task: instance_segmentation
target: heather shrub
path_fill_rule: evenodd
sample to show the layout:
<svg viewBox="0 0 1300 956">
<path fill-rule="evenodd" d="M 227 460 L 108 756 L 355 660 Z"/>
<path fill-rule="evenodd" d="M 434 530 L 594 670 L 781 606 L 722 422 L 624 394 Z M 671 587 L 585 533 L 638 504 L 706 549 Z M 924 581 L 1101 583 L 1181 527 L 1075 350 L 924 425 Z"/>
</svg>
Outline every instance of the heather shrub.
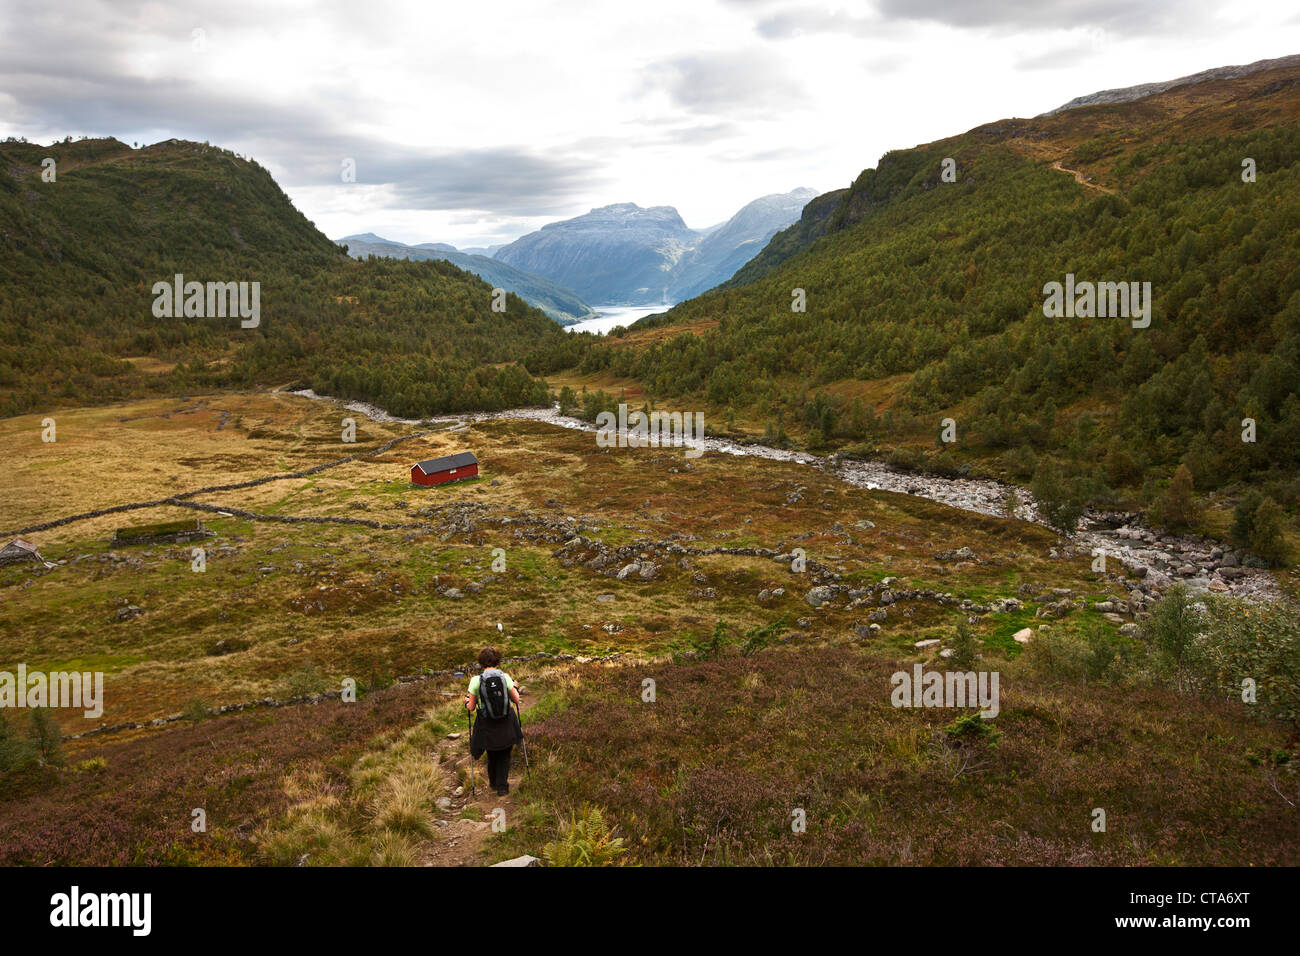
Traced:
<svg viewBox="0 0 1300 956">
<path fill-rule="evenodd" d="M 605 819 L 617 819 L 629 861 L 657 865 L 1098 865 L 1294 861 L 1300 841 L 1300 819 L 1277 797 L 1267 776 L 1241 759 L 1245 747 L 1268 753 L 1281 745 L 1276 726 L 1241 721 L 1239 707 L 1206 698 L 1177 696 L 1163 686 L 1095 683 L 1065 687 L 1017 661 L 1002 664 L 1001 711 L 994 720 L 981 719 L 973 708 L 893 707 L 891 674 L 907 665 L 880 649 L 856 645 L 776 647 L 746 655 L 727 649 L 712 659 L 585 671 L 580 685 L 566 692 L 566 704 L 529 726 L 533 772 L 524 794 L 527 804 L 503 839 L 516 854 L 559 843 L 572 807 L 599 806 Z M 1086 807 L 1125 806 L 1122 836 L 1086 840 Z M 1097 633 L 1079 637 L 1081 677 L 1112 648 L 1113 628 L 1098 621 Z M 645 675 L 657 679 L 657 702 L 643 703 L 639 689 Z M 1245 802 L 1259 810 L 1247 818 L 1232 811 Z"/>
</svg>

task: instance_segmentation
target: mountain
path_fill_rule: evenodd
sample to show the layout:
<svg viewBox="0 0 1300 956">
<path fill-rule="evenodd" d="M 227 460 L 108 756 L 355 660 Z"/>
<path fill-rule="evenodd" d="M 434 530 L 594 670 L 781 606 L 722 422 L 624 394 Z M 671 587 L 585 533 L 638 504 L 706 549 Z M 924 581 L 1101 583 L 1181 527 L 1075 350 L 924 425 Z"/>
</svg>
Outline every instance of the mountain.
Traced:
<svg viewBox="0 0 1300 956">
<path fill-rule="evenodd" d="M 524 271 L 541 275 L 573 290 L 586 301 L 612 305 L 640 305 L 665 303 L 672 273 L 683 256 L 697 241 L 697 233 L 687 227 L 675 209 L 668 206 L 643 208 L 629 202 L 597 208 L 582 216 L 550 224 L 499 249 L 494 257 Z"/>
<path fill-rule="evenodd" d="M 149 394 L 190 394 L 207 389 L 260 389 L 297 382 L 328 394 L 371 401 L 404 418 L 485 406 L 508 407 L 546 399 L 546 388 L 516 363 L 541 345 L 572 337 L 518 296 L 508 296 L 506 313 L 491 312 L 492 286 L 446 261 L 351 260 L 297 210 L 264 167 L 218 147 L 172 139 L 136 150 L 112 138 L 42 145 L 8 140 L 0 144 L 0 416 Z M 154 286 L 170 287 L 176 275 L 204 285 L 215 307 L 217 284 L 245 283 L 249 318 L 219 312 L 200 294 L 172 311 Z M 42 178 L 47 158 L 55 161 L 53 183 Z"/>
<path fill-rule="evenodd" d="M 622 338 L 592 343 L 578 361 L 584 372 L 615 368 L 620 389 L 631 379 L 652 385 L 656 399 L 696 402 L 762 423 L 777 438 L 789 428 L 813 447 L 933 447 L 937 422 L 955 420 L 959 441 L 943 447 L 941 467 L 976 466 L 1017 478 L 1066 476 L 1095 501 L 1114 503 L 1121 487 L 1150 503 L 1179 465 L 1187 465 L 1198 490 L 1251 481 L 1288 508 L 1300 503 L 1300 64 L 1174 85 L 1146 97 L 1033 118 L 1000 120 L 927 145 L 888 152 L 846 190 L 810 202 L 799 224 L 781 233 L 732 282 L 633 325 Z M 1111 287 L 1105 313 L 1099 296 L 1061 314 L 1051 309 L 1051 283 L 1074 284 L 1078 295 Z M 791 288 L 806 290 L 806 312 L 791 314 Z M 946 159 L 955 160 L 956 181 L 941 177 Z"/>
<path fill-rule="evenodd" d="M 574 219 L 550 224 L 496 251 L 496 258 L 573 288 L 589 301 L 613 305 L 652 305 L 676 302 L 722 283 L 763 248 L 775 232 L 797 220 L 804 204 L 817 195 L 812 189 L 797 189 L 789 193 L 769 195 L 749 203 L 726 222 L 703 230 L 688 229 L 673 206 L 642 208 L 631 202 L 602 207 Z"/>
<path fill-rule="evenodd" d="M 420 260 L 439 259 L 447 261 L 482 278 L 491 286 L 515 293 L 562 325 L 570 325 L 597 314 L 574 293 L 541 276 L 531 274 L 515 268 L 507 263 L 484 256 L 457 251 L 455 247 L 444 243 L 424 243 L 412 246 L 366 233 L 337 240 L 338 244 L 347 246 L 349 255 L 359 259 L 372 255 L 397 259 Z"/>
<path fill-rule="evenodd" d="M 777 265 L 825 234 L 828 224 L 840 201 L 850 191 L 846 188 L 829 192 L 810 200 L 804 206 L 798 220 L 792 225 L 775 233 L 758 253 L 737 270 L 722 286 L 729 287 L 747 284 L 760 276 L 768 273 Z"/>
<path fill-rule="evenodd" d="M 799 188 L 787 193 L 764 196 L 749 203 L 725 223 L 705 231 L 698 243 L 680 262 L 674 273 L 668 296 L 671 301 L 683 301 L 725 282 L 767 245 L 777 231 L 798 220 L 806 204 L 817 196 L 815 189 Z"/>
</svg>

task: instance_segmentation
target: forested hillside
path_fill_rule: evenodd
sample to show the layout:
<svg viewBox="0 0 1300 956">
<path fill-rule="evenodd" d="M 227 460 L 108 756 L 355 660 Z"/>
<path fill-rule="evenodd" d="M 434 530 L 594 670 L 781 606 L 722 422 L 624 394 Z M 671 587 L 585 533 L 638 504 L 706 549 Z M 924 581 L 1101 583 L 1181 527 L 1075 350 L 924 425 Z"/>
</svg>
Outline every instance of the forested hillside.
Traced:
<svg viewBox="0 0 1300 956">
<path fill-rule="evenodd" d="M 1024 478 L 1060 464 L 1097 500 L 1116 488 L 1159 484 L 1184 462 L 1201 490 L 1239 479 L 1270 483 L 1274 494 L 1295 504 L 1300 444 L 1300 70 L 1291 68 L 1169 91 L 1137 102 L 1081 108 L 1039 119 L 1002 121 L 935 144 L 889 153 L 826 209 L 822 199 L 731 282 L 580 356 L 580 372 L 639 379 L 652 397 L 705 402 L 719 414 L 737 413 L 766 425 L 770 439 L 789 433 L 813 447 L 896 448 L 911 441 Z M 1069 273 L 1086 282 L 1151 282 L 1153 303 L 1149 328 L 1135 328 L 1129 318 L 1046 318 L 1043 286 Z M 957 442 L 938 442 L 941 418 L 955 419 Z M 579 343 L 566 343 L 570 354 L 538 357 L 536 367 L 574 357 Z M 791 312 L 794 289 L 806 291 L 807 312 Z M 1246 418 L 1255 420 L 1255 442 L 1241 440 Z M 955 183 L 941 178 L 947 158 L 955 160 Z M 1246 159 L 1254 161 L 1255 182 L 1242 181 Z"/>
<path fill-rule="evenodd" d="M 480 279 L 445 262 L 353 261 L 298 212 L 264 168 L 220 148 L 175 140 L 136 150 L 109 138 L 42 146 L 11 141 L 0 144 L 0 416 L 147 394 L 234 387 L 257 388 L 299 382 L 326 393 L 372 401 L 401 416 L 422 416 L 441 411 L 503 408 L 545 399 L 544 386 L 513 362 L 518 356 L 563 333 L 549 318 L 511 294 L 504 314 L 491 312 L 491 289 Z M 260 282 L 260 314 L 256 327 L 243 328 L 238 317 L 155 317 L 153 285 L 179 274 L 188 282 Z M 46 157 L 54 160 L 52 181 L 42 174 Z"/>
</svg>

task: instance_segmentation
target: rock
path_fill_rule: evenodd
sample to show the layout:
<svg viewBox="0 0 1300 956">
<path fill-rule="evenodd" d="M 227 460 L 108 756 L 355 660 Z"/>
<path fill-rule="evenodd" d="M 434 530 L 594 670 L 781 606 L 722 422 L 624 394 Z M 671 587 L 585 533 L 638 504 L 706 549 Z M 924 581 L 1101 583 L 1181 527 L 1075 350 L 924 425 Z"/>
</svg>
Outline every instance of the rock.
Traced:
<svg viewBox="0 0 1300 956">
<path fill-rule="evenodd" d="M 1070 613 L 1074 606 L 1069 600 L 1063 600 L 1045 605 L 1038 610 L 1036 616 L 1040 618 L 1060 618 L 1065 616 Z"/>
<path fill-rule="evenodd" d="M 878 609 L 870 612 L 868 616 L 869 621 L 878 622 L 887 620 L 888 614 L 888 609 Z"/>
<path fill-rule="evenodd" d="M 446 590 L 443 595 L 446 598 L 455 600 L 462 599 L 465 595 L 458 589 L 453 587 Z"/>
<path fill-rule="evenodd" d="M 143 613 L 140 607 L 133 605 L 129 605 L 119 609 L 116 613 L 116 620 L 121 621 L 128 620 L 139 616 Z"/>
<path fill-rule="evenodd" d="M 863 530 L 873 530 L 876 526 L 874 523 L 868 520 L 861 520 L 855 523 L 854 527 Z"/>
<path fill-rule="evenodd" d="M 457 732 L 453 732 L 446 735 L 446 739 L 453 740 L 457 740 L 461 738 L 461 733 Z"/>
<path fill-rule="evenodd" d="M 940 651 L 940 657 L 945 659 L 950 657 L 955 654 L 955 649 L 948 648 Z"/>
<path fill-rule="evenodd" d="M 1031 628 L 1027 627 L 1018 631 L 1012 635 L 1013 639 L 1017 642 L 1023 644 L 1027 643 L 1031 640 L 1033 632 Z"/>
<path fill-rule="evenodd" d="M 858 638 L 868 638 L 873 636 L 877 632 L 872 630 L 872 625 L 861 623 L 854 624 L 854 632 Z"/>
<path fill-rule="evenodd" d="M 617 574 L 617 579 L 621 581 L 633 574 L 638 573 L 641 569 L 640 564 L 633 562 L 623 567 Z"/>
<path fill-rule="evenodd" d="M 1210 581 L 1208 585 L 1209 590 L 1222 593 L 1229 591 L 1228 587 L 1223 581 L 1215 579 Z"/>
<path fill-rule="evenodd" d="M 835 593 L 833 588 L 826 586 L 819 586 L 810 589 L 805 598 L 808 604 L 815 608 L 819 607 L 833 600 Z"/>
<path fill-rule="evenodd" d="M 452 802 L 450 798 L 446 796 L 441 796 L 436 801 L 436 805 L 440 810 L 447 811 L 452 808 Z"/>
<path fill-rule="evenodd" d="M 540 866 L 540 860 L 536 857 L 528 855 L 518 857 L 492 865 L 495 867 L 533 867 Z"/>
<path fill-rule="evenodd" d="M 658 574 L 659 567 L 653 563 L 646 563 L 639 569 L 639 577 L 644 580 L 653 580 Z"/>
<path fill-rule="evenodd" d="M 1108 601 L 1096 602 L 1093 605 L 1094 609 L 1104 614 L 1114 612 L 1116 609 L 1114 602 L 1107 600 Z"/>
<path fill-rule="evenodd" d="M 1136 637 L 1140 630 L 1139 626 L 1135 623 L 1130 622 L 1124 624 L 1119 628 L 1119 632 L 1122 636 L 1131 637 Z"/>
<path fill-rule="evenodd" d="M 616 595 L 609 592 L 598 594 L 596 600 L 601 603 L 607 603 L 616 600 Z"/>
<path fill-rule="evenodd" d="M 940 639 L 928 639 L 924 640 L 918 641 L 913 645 L 918 649 L 924 649 L 936 645 L 940 643 Z"/>
</svg>

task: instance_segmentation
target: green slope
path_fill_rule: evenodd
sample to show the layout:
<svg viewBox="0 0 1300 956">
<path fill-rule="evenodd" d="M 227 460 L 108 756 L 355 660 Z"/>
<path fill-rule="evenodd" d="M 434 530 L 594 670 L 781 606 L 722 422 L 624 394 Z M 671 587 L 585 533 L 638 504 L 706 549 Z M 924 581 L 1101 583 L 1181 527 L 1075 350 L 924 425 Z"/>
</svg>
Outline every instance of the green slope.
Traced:
<svg viewBox="0 0 1300 956">
<path fill-rule="evenodd" d="M 219 148 L 173 140 L 136 151 L 112 139 L 50 145 L 0 143 L 0 415 L 148 394 L 220 388 L 257 388 L 298 381 L 324 392 L 372 401 L 400 415 L 419 416 L 441 411 L 505 407 L 544 398 L 544 386 L 513 362 L 533 348 L 564 334 L 547 316 L 511 295 L 504 313 L 491 312 L 491 288 L 476 277 L 445 262 L 352 261 L 300 214 L 263 167 Z M 260 324 L 242 329 L 237 318 L 155 318 L 153 285 L 179 274 L 197 282 L 260 282 Z M 41 179 L 46 156 L 57 162 L 54 182 Z"/>
<path fill-rule="evenodd" d="M 513 292 L 535 307 L 540 309 L 561 325 L 571 325 L 597 315 L 592 308 L 573 292 L 543 277 L 517 269 L 506 263 L 481 255 L 409 245 L 391 241 L 366 241 L 353 237 L 338 240 L 338 244 L 346 247 L 350 256 L 358 259 L 373 256 L 412 260 L 444 260 L 478 276 L 491 285 Z"/>
</svg>

